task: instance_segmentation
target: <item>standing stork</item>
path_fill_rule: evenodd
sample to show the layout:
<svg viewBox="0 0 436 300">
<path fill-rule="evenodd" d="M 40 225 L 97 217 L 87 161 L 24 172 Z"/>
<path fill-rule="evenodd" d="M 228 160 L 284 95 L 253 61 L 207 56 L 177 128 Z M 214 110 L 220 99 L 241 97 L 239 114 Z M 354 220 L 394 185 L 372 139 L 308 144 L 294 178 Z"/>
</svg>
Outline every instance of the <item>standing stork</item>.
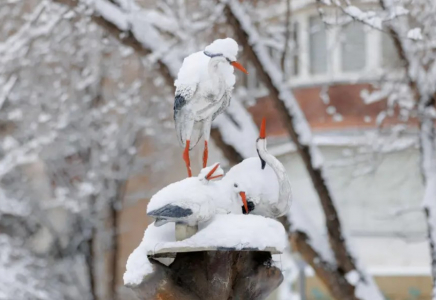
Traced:
<svg viewBox="0 0 436 300">
<path fill-rule="evenodd" d="M 204 57 L 208 57 L 207 71 L 203 78 L 199 78 L 198 82 L 192 82 L 178 85 L 175 93 L 174 110 L 174 116 L 176 132 L 179 142 L 184 149 L 183 158 L 185 162 L 189 178 L 192 174 L 190 163 L 189 151 L 196 145 L 202 136 L 204 136 L 203 169 L 207 166 L 208 154 L 208 144 L 212 121 L 229 106 L 230 102 L 233 85 L 229 86 L 227 77 L 230 75 L 234 78 L 232 66 L 248 74 L 244 67 L 236 61 L 237 44 L 234 40 L 230 39 L 214 41 L 223 41 L 230 42 L 232 46 L 236 45 L 236 51 L 229 51 L 223 47 L 222 53 L 216 52 L 211 52 L 208 46 L 199 59 L 204 61 Z M 190 69 L 187 64 L 192 63 L 192 60 L 185 60 L 182 68 Z M 206 68 L 206 65 L 193 65 L 191 69 Z M 192 72 L 188 72 L 185 76 L 190 76 Z M 182 79 L 179 71 L 178 80 Z M 218 50 L 216 47 L 211 50 Z M 204 73 L 204 69 L 199 71 Z M 229 74 L 229 68 L 232 69 Z"/>
</svg>

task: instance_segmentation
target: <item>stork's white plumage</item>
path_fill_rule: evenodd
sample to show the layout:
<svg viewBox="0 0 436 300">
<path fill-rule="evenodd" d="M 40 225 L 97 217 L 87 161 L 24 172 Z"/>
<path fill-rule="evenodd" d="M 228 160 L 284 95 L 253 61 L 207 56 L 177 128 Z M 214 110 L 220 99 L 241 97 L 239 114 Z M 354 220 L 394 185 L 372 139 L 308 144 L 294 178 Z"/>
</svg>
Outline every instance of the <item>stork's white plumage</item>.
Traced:
<svg viewBox="0 0 436 300">
<path fill-rule="evenodd" d="M 156 218 L 156 226 L 171 222 L 185 223 L 191 226 L 210 219 L 216 214 L 221 213 L 227 214 L 231 213 L 235 214 L 250 213 L 272 218 L 276 218 L 288 212 L 291 199 L 291 185 L 283 165 L 273 156 L 266 151 L 265 122 L 263 119 L 260 136 L 256 143 L 259 156 L 246 159 L 234 167 L 219 181 L 210 181 L 214 178 L 220 177 L 224 174 L 217 164 L 201 171 L 198 177 L 187 178 L 166 187 L 153 196 L 147 208 L 147 214 Z"/>
<path fill-rule="evenodd" d="M 244 204 L 244 213 L 247 213 L 247 205 L 249 213 L 260 215 L 272 218 L 277 218 L 287 213 L 290 207 L 291 199 L 291 185 L 285 169 L 281 162 L 267 151 L 267 147 L 265 130 L 266 124 L 265 119 L 263 119 L 260 131 L 260 136 L 256 142 L 256 146 L 259 156 L 258 158 L 252 157 L 245 160 L 231 169 L 222 180 L 223 185 L 229 186 L 233 185 L 237 191 L 240 198 Z"/>
<path fill-rule="evenodd" d="M 221 213 L 225 214 L 232 213 L 242 213 L 240 200 L 228 197 L 227 189 L 222 189 L 219 181 L 212 180 L 223 176 L 223 172 L 218 163 L 210 167 L 202 169 L 198 177 L 191 177 L 169 185 L 154 195 L 151 199 L 147 207 L 147 214 L 157 219 L 154 225 L 160 226 L 168 222 L 178 222 L 193 226 L 201 222 L 207 221 L 215 215 Z"/>
<path fill-rule="evenodd" d="M 179 142 L 184 149 L 183 157 L 185 161 L 188 172 L 188 176 L 191 177 L 192 173 L 190 166 L 189 151 L 196 145 L 202 136 L 204 136 L 204 141 L 203 168 L 207 166 L 208 152 L 208 144 L 212 121 L 230 105 L 231 93 L 235 82 L 234 67 L 246 73 L 248 72 L 236 61 L 236 57 L 238 50 L 238 44 L 231 38 L 216 40 L 203 51 L 197 52 L 185 58 L 175 83 L 176 89 L 174 107 L 174 116 L 176 131 Z"/>
</svg>

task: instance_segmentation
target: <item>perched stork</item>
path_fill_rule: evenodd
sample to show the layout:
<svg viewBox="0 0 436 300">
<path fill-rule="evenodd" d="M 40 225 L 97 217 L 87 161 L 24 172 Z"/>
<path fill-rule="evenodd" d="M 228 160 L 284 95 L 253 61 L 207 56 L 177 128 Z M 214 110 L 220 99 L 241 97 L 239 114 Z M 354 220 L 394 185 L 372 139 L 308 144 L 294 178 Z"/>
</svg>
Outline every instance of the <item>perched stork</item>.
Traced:
<svg viewBox="0 0 436 300">
<path fill-rule="evenodd" d="M 256 146 L 259 158 L 254 157 L 246 159 L 237 165 L 230 169 L 222 181 L 224 185 L 234 187 L 233 197 L 240 198 L 243 204 L 243 213 L 250 213 L 272 218 L 277 218 L 285 214 L 289 211 L 291 200 L 291 185 L 285 169 L 281 162 L 267 151 L 266 132 L 265 130 L 266 122 L 263 118 L 261 126 L 260 135 L 256 142 Z"/>
<path fill-rule="evenodd" d="M 250 213 L 272 218 L 280 217 L 288 212 L 291 199 L 291 185 L 283 165 L 273 156 L 266 151 L 265 120 L 261 124 L 260 136 L 256 143 L 259 156 L 246 159 L 234 167 L 224 176 L 222 180 L 212 181 L 223 176 L 223 172 L 218 163 L 202 170 L 198 177 L 191 177 L 169 185 L 153 196 L 147 208 L 147 214 L 156 219 L 155 225 L 160 226 L 168 222 L 190 226 L 197 226 L 198 223 L 207 221 L 217 214 L 243 214 Z"/>
<path fill-rule="evenodd" d="M 177 79 L 174 106 L 174 116 L 176 132 L 179 142 L 184 149 L 183 158 L 185 162 L 189 178 L 192 174 L 190 163 L 189 151 L 196 145 L 202 136 L 204 136 L 203 169 L 207 166 L 208 154 L 208 144 L 212 121 L 229 106 L 234 82 L 233 67 L 238 69 L 247 74 L 248 74 L 244 67 L 236 61 L 236 56 L 238 48 L 237 43 L 233 40 L 229 38 L 222 40 L 217 40 L 206 48 L 205 52 L 197 52 L 185 59 Z M 187 77 L 198 77 L 195 81 L 191 78 L 180 78 L 184 76 Z"/>
<path fill-rule="evenodd" d="M 196 177 L 191 177 L 169 185 L 154 195 L 151 199 L 147 209 L 147 215 L 156 218 L 155 225 L 160 226 L 168 222 L 183 223 L 191 226 L 195 226 L 201 222 L 207 221 L 217 214 L 222 213 L 226 214 L 231 213 L 242 213 L 240 200 L 233 201 L 226 194 L 227 190 L 220 187 L 219 182 L 213 180 L 223 176 L 223 171 L 217 163 L 212 166 L 201 170 L 200 174 Z"/>
</svg>

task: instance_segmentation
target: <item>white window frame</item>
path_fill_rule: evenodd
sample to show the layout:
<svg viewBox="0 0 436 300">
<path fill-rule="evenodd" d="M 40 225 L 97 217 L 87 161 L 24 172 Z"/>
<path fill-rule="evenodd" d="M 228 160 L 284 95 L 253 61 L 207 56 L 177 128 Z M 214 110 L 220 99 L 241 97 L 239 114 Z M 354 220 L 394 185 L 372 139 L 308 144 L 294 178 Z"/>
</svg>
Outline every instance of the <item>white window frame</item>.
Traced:
<svg viewBox="0 0 436 300">
<path fill-rule="evenodd" d="M 309 36 L 309 20 L 311 16 L 319 16 L 318 10 L 313 9 L 293 13 L 293 21 L 299 23 L 298 32 L 298 37 L 300 64 L 299 75 L 290 77 L 287 84 L 292 87 L 297 87 L 319 85 L 329 83 L 350 83 L 365 82 L 377 80 L 382 71 L 382 53 L 381 42 L 382 34 L 380 31 L 364 26 L 366 47 L 365 56 L 366 61 L 364 69 L 357 71 L 342 71 L 341 57 L 342 48 L 339 42 L 340 26 L 330 27 L 326 32 L 328 57 L 327 60 L 327 72 L 324 74 L 310 74 L 310 56 L 309 49 L 310 45 Z"/>
</svg>

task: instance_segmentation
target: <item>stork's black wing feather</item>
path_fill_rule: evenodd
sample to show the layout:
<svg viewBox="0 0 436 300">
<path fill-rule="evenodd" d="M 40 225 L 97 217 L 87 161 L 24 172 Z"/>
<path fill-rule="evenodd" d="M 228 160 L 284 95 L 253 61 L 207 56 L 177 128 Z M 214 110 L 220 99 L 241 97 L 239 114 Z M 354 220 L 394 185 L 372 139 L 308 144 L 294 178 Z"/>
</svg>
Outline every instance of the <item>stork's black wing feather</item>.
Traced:
<svg viewBox="0 0 436 300">
<path fill-rule="evenodd" d="M 175 112 L 180 110 L 186 103 L 186 102 L 185 98 L 181 95 L 177 95 L 175 96 L 174 105 L 174 110 Z"/>
</svg>

